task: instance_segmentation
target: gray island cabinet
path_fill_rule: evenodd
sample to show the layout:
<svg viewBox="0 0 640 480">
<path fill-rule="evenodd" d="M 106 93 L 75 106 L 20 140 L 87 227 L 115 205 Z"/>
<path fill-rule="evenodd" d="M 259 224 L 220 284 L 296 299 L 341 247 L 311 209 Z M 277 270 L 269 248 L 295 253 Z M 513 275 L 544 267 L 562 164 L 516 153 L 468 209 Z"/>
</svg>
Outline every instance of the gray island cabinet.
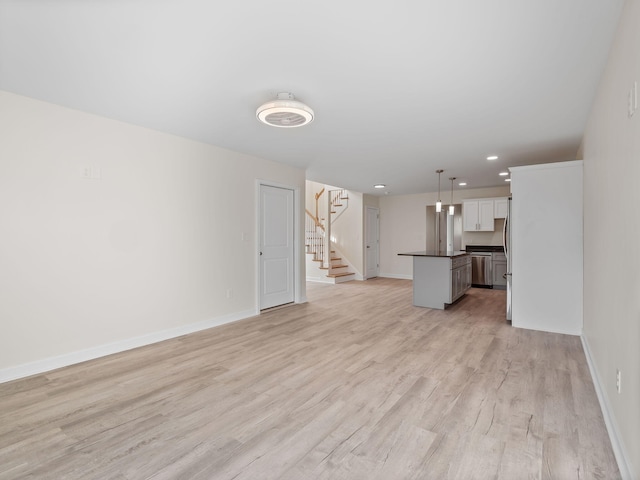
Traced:
<svg viewBox="0 0 640 480">
<path fill-rule="evenodd" d="M 413 305 L 437 309 L 444 309 L 447 304 L 451 304 L 464 295 L 471 286 L 471 257 L 466 252 L 460 251 L 445 252 L 439 253 L 423 251 L 419 252 L 401 253 L 397 255 L 413 257 Z"/>
</svg>

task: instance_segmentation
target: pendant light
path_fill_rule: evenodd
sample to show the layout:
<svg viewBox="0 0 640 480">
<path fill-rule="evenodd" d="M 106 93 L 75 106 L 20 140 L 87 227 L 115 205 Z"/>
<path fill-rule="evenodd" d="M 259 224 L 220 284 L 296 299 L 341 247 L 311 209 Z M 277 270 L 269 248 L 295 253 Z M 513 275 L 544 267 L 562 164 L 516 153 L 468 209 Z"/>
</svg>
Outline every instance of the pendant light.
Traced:
<svg viewBox="0 0 640 480">
<path fill-rule="evenodd" d="M 453 201 L 453 183 L 456 178 L 457 177 L 450 177 L 451 185 L 451 202 L 449 208 L 449 215 L 452 216 L 455 214 L 455 207 Z"/>
<path fill-rule="evenodd" d="M 439 169 L 435 171 L 438 175 L 438 199 L 436 203 L 436 213 L 440 213 L 442 209 L 442 203 L 440 199 L 440 179 L 441 173 L 445 170 L 441 169 Z"/>
</svg>

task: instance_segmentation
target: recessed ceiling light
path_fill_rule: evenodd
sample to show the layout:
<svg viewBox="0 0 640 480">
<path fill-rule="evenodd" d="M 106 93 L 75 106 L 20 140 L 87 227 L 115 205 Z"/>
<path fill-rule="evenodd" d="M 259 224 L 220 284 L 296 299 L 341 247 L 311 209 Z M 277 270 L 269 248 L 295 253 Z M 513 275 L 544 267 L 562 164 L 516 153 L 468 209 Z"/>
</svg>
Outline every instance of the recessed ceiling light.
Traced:
<svg viewBox="0 0 640 480">
<path fill-rule="evenodd" d="M 505 179 L 505 182 L 510 182 L 511 180 L 512 179 L 509 178 Z"/>
<path fill-rule="evenodd" d="M 492 156 L 488 156 L 487 159 L 488 160 L 497 160 L 498 158 L 498 156 L 494 155 L 490 155 Z"/>
<path fill-rule="evenodd" d="M 374 185 L 374 188 L 378 189 L 382 189 L 386 187 L 386 185 L 384 184 L 378 184 Z"/>
<path fill-rule="evenodd" d="M 313 121 L 314 117 L 314 111 L 303 103 L 295 100 L 294 94 L 286 92 L 278 93 L 276 100 L 267 102 L 262 105 L 257 109 L 256 114 L 257 118 L 262 122 L 268 125 L 276 127 L 287 128 L 299 127 L 307 124 Z"/>
<path fill-rule="evenodd" d="M 500 171 L 499 176 L 507 176 L 510 174 L 507 172 L 501 172 Z"/>
<path fill-rule="evenodd" d="M 461 186 L 465 186 L 468 184 L 465 182 L 461 182 L 457 185 Z"/>
</svg>

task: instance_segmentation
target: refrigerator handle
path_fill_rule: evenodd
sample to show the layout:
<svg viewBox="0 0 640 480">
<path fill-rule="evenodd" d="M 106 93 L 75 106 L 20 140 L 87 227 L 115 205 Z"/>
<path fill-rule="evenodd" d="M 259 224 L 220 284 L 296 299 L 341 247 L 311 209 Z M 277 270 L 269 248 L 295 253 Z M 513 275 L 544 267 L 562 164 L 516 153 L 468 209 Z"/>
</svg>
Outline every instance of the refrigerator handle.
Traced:
<svg viewBox="0 0 640 480">
<path fill-rule="evenodd" d="M 507 225 L 509 221 L 509 211 L 507 211 L 507 215 L 506 215 L 503 227 L 503 250 L 506 256 L 508 257 L 507 233 Z"/>
</svg>

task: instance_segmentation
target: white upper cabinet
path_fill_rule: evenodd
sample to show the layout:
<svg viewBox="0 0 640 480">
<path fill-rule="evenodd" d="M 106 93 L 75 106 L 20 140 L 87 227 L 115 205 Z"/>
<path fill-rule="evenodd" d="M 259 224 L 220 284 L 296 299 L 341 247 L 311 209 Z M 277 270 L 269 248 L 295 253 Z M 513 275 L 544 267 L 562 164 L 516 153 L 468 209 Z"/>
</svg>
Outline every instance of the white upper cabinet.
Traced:
<svg viewBox="0 0 640 480">
<path fill-rule="evenodd" d="M 463 227 L 464 231 L 494 231 L 494 219 L 501 218 L 506 218 L 508 206 L 508 201 L 505 196 L 500 198 L 491 198 L 467 200 L 463 200 Z"/>
<path fill-rule="evenodd" d="M 480 199 L 478 200 L 465 200 L 463 203 L 463 225 L 464 231 L 494 231 L 494 199 Z"/>
<path fill-rule="evenodd" d="M 508 209 L 508 201 L 507 196 L 503 198 L 498 198 L 494 199 L 494 219 L 502 218 L 506 218 Z"/>
</svg>

